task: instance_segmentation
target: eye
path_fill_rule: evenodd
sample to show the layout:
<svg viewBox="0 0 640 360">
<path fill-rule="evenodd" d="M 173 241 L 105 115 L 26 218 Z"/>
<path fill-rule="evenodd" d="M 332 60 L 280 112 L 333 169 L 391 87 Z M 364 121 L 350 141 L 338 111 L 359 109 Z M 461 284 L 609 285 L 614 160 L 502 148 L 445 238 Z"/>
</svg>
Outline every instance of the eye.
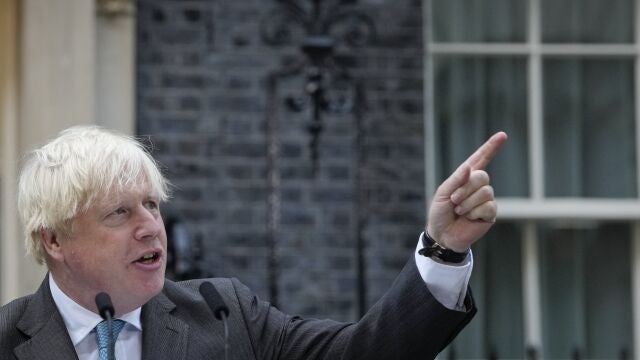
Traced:
<svg viewBox="0 0 640 360">
<path fill-rule="evenodd" d="M 127 213 L 127 209 L 123 207 L 121 207 L 110 213 L 113 215 L 123 215 Z"/>
<path fill-rule="evenodd" d="M 159 204 L 157 201 L 153 200 L 148 200 L 145 205 L 148 209 L 152 210 L 156 210 L 159 208 Z"/>
</svg>

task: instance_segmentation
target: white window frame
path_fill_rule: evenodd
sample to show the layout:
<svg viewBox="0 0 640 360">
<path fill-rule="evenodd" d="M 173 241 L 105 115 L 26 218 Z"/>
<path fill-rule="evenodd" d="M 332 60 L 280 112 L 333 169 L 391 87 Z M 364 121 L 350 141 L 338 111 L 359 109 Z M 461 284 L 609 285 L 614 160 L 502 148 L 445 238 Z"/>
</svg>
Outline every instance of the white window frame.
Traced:
<svg viewBox="0 0 640 360">
<path fill-rule="evenodd" d="M 433 58 L 442 55 L 453 55 L 468 56 L 481 55 L 501 57 L 515 56 L 527 59 L 528 81 L 527 85 L 530 197 L 502 197 L 498 199 L 500 220 L 524 221 L 523 245 L 522 249 L 524 326 L 525 346 L 533 346 L 538 349 L 543 348 L 538 242 L 538 226 L 541 221 L 553 219 L 607 221 L 612 220 L 628 221 L 632 225 L 631 254 L 631 272 L 634 354 L 640 355 L 640 4 L 640 0 L 635 1 L 634 25 L 635 42 L 630 44 L 542 44 L 540 26 L 540 0 L 529 0 L 527 14 L 528 28 L 526 41 L 522 43 L 441 43 L 433 41 L 431 28 L 432 0 L 423 0 L 424 38 L 425 55 L 424 60 L 425 145 L 425 182 L 428 205 L 437 186 L 436 158 L 437 154 L 434 94 L 434 79 Z M 636 148 L 636 174 L 637 198 L 609 199 L 545 197 L 544 180 L 544 163 L 542 61 L 547 56 L 559 57 L 586 56 L 634 59 L 634 69 Z"/>
</svg>

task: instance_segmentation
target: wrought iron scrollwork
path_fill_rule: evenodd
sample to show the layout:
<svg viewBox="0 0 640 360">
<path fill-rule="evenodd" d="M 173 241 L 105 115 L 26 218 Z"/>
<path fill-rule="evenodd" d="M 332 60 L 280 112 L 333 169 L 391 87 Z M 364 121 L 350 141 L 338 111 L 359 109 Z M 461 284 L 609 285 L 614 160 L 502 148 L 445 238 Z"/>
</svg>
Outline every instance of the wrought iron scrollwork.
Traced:
<svg viewBox="0 0 640 360">
<path fill-rule="evenodd" d="M 308 1 L 283 0 L 278 2 L 279 6 L 271 10 L 261 23 L 261 33 L 264 43 L 271 46 L 280 46 L 301 43 L 294 40 L 294 34 L 305 35 L 330 35 L 336 42 L 338 46 L 344 44 L 349 47 L 355 47 L 364 46 L 375 38 L 375 26 L 370 17 L 358 10 L 351 8 L 343 8 L 355 5 L 358 1 L 327 1 L 313 0 L 310 5 Z M 305 7 L 302 3 L 307 3 Z"/>
<path fill-rule="evenodd" d="M 350 47 L 361 47 L 369 43 L 374 39 L 376 34 L 374 24 L 371 18 L 362 13 L 353 10 L 349 10 L 337 14 L 335 18 L 330 20 L 327 25 L 329 33 L 333 34 L 336 38 L 341 39 L 343 43 Z"/>
<path fill-rule="evenodd" d="M 356 47 L 360 47 L 372 42 L 375 37 L 375 27 L 373 21 L 364 13 L 354 8 L 357 0 L 313 0 L 309 1 L 279 0 L 277 7 L 271 10 L 261 23 L 261 35 L 264 43 L 271 46 L 290 46 L 299 43 L 302 66 L 298 69 L 304 73 L 306 81 L 301 92 L 288 94 L 285 99 L 285 104 L 290 111 L 298 112 L 309 111 L 312 116 L 307 128 L 311 138 L 309 143 L 313 172 L 317 170 L 319 137 L 323 130 L 322 113 L 339 114 L 353 112 L 354 96 L 354 83 L 346 68 L 341 65 L 337 55 L 343 54 Z"/>
<path fill-rule="evenodd" d="M 261 34 L 264 44 L 270 46 L 289 47 L 298 46 L 300 51 L 296 55 L 286 54 L 280 68 L 271 72 L 267 79 L 268 106 L 266 116 L 268 200 L 267 205 L 268 284 L 271 303 L 278 303 L 279 249 L 278 235 L 280 206 L 280 180 L 277 161 L 279 151 L 277 111 L 280 102 L 279 81 L 302 75 L 303 86 L 283 93 L 284 104 L 290 112 L 309 112 L 311 118 L 307 126 L 310 137 L 309 143 L 313 174 L 317 171 L 318 166 L 320 134 L 323 130 L 323 113 L 338 114 L 353 113 L 356 126 L 354 165 L 357 170 L 354 181 L 358 199 L 354 206 L 354 215 L 357 220 L 356 228 L 358 309 L 361 316 L 366 311 L 366 271 L 363 230 L 367 222 L 363 203 L 365 198 L 361 191 L 363 155 L 360 150 L 363 146 L 362 123 L 364 107 L 364 94 L 362 82 L 353 78 L 340 60 L 352 56 L 350 50 L 363 46 L 376 38 L 374 23 L 366 14 L 355 9 L 356 0 L 276 0 L 277 6 L 266 15 L 261 24 Z"/>
</svg>

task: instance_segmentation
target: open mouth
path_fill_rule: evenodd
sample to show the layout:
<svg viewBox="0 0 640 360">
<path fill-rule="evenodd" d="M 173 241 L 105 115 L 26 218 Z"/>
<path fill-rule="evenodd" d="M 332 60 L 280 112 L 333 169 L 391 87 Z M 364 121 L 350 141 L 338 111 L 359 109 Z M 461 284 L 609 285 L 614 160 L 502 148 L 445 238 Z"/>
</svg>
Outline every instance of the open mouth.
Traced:
<svg viewBox="0 0 640 360">
<path fill-rule="evenodd" d="M 154 263 L 160 259 L 160 254 L 161 253 L 153 251 L 155 252 L 150 252 L 145 254 L 135 261 L 136 262 L 144 264 L 150 264 Z"/>
</svg>

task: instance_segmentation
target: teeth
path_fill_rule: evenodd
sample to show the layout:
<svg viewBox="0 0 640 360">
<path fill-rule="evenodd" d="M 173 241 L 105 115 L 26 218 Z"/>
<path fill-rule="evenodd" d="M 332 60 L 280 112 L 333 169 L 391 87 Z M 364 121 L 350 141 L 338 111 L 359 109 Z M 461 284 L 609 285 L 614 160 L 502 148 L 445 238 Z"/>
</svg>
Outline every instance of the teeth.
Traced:
<svg viewBox="0 0 640 360">
<path fill-rule="evenodd" d="M 148 260 L 153 259 L 155 255 L 154 253 L 152 253 L 144 255 L 141 259 L 144 260 Z"/>
</svg>

